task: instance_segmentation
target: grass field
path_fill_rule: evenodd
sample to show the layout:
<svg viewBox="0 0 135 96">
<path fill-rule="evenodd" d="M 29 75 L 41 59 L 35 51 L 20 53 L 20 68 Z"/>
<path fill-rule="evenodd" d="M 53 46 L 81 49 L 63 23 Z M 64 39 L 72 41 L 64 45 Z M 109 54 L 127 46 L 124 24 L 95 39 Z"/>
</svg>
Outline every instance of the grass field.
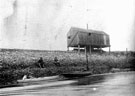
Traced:
<svg viewBox="0 0 135 96">
<path fill-rule="evenodd" d="M 1 49 L 0 52 L 0 67 L 0 82 L 4 82 L 1 84 L 7 84 L 7 82 L 14 80 L 20 79 L 25 75 L 30 75 L 34 77 L 39 77 L 48 76 L 57 75 L 61 73 L 64 73 L 78 71 L 80 72 L 86 70 L 86 65 L 87 67 L 86 61 L 86 57 L 84 53 L 81 53 L 80 55 L 75 52 L 59 51 L 47 51 L 31 50 L 3 49 Z M 91 71 L 92 74 L 97 74 L 110 72 L 113 68 L 118 68 L 123 69 L 128 68 L 133 69 L 135 60 L 134 59 L 135 54 L 132 52 L 124 53 L 126 52 L 111 52 L 110 54 L 106 53 L 94 53 L 90 55 L 88 55 L 88 59 L 89 71 Z M 45 68 L 39 68 L 37 65 L 37 63 L 40 57 L 43 57 L 44 63 Z M 54 65 L 54 58 L 57 57 L 60 63 L 60 67 Z"/>
</svg>

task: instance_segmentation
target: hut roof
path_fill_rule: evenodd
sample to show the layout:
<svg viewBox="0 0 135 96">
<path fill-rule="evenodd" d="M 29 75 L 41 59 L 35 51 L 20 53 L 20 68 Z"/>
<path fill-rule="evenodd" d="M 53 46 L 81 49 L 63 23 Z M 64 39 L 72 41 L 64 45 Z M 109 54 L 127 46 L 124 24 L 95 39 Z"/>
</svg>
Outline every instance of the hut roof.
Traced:
<svg viewBox="0 0 135 96">
<path fill-rule="evenodd" d="M 78 32 L 83 32 L 87 33 L 85 32 L 89 33 L 102 34 L 108 35 L 108 34 L 102 31 L 95 30 L 89 29 L 88 30 L 86 29 L 74 27 L 71 27 L 70 32 L 72 30 L 76 30 Z"/>
</svg>

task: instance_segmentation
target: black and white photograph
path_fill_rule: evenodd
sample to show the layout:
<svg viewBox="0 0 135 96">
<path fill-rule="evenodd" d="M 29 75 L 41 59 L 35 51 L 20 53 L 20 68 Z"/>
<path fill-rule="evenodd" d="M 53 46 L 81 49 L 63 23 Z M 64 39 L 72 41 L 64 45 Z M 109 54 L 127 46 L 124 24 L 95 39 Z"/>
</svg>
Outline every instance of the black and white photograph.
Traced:
<svg viewBox="0 0 135 96">
<path fill-rule="evenodd" d="M 135 0 L 0 0 L 0 96 L 135 96 Z"/>
</svg>

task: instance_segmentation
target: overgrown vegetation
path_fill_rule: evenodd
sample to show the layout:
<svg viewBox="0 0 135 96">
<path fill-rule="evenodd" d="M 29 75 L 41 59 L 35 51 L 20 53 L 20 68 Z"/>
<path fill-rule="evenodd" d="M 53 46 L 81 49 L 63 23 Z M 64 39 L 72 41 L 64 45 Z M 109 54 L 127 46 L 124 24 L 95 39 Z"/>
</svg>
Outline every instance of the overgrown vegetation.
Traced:
<svg viewBox="0 0 135 96">
<path fill-rule="evenodd" d="M 37 51 L 23 50 L 6 50 L 2 49 L 0 52 L 1 63 L 0 64 L 0 85 L 5 84 L 10 81 L 12 82 L 15 80 L 20 79 L 25 75 L 31 75 L 34 77 L 39 77 L 48 76 L 57 75 L 61 73 L 64 73 L 78 71 L 80 72 L 86 70 L 86 57 L 84 53 L 79 54 L 75 52 L 57 51 L 41 51 L 35 50 Z M 135 54 L 132 52 L 128 52 L 128 54 L 124 52 L 112 52 L 111 54 L 105 53 L 93 53 L 93 54 L 88 56 L 89 65 L 89 69 L 92 73 L 93 74 L 97 74 L 111 72 L 109 71 L 113 68 L 120 68 L 122 69 L 129 68 L 133 70 L 134 70 L 135 66 L 135 60 L 134 58 Z M 39 68 L 37 62 L 41 56 L 42 57 L 43 57 L 45 67 L 43 68 Z M 54 61 L 54 57 L 57 57 L 60 63 L 60 67 L 55 66 Z"/>
</svg>

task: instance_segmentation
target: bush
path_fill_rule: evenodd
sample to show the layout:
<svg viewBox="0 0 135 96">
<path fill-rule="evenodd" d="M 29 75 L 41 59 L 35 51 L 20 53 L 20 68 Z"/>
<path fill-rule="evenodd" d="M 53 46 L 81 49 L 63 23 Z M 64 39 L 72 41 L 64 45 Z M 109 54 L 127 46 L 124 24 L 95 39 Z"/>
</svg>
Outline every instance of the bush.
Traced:
<svg viewBox="0 0 135 96">
<path fill-rule="evenodd" d="M 5 85 L 12 84 L 17 81 L 17 79 L 15 75 L 14 77 L 13 71 L 4 71 L 0 72 L 0 85 Z"/>
</svg>

